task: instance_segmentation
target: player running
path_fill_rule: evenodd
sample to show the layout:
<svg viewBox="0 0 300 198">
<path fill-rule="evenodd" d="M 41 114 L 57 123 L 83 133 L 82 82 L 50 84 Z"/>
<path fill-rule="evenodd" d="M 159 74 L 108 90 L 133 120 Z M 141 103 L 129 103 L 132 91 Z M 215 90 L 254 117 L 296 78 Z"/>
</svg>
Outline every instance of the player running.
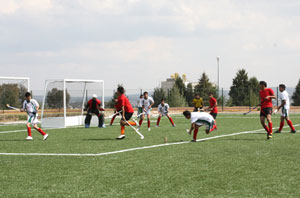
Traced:
<svg viewBox="0 0 300 198">
<path fill-rule="evenodd" d="M 150 128 L 150 115 L 152 107 L 154 103 L 154 100 L 150 97 L 148 96 L 148 92 L 144 92 L 144 99 L 142 101 L 143 114 L 140 116 L 139 127 L 141 127 L 143 120 L 146 114 L 147 118 L 148 124 L 148 131 L 152 130 Z"/>
<path fill-rule="evenodd" d="M 162 99 L 160 104 L 159 104 L 158 108 L 159 118 L 158 116 L 156 127 L 158 127 L 161 119 L 161 117 L 166 116 L 167 116 L 173 127 L 175 127 L 176 126 L 173 121 L 173 119 L 169 116 L 168 111 L 169 113 L 169 105 L 166 103 L 165 103 L 164 99 Z"/>
<path fill-rule="evenodd" d="M 272 99 L 275 99 L 274 91 L 270 88 L 267 88 L 267 83 L 264 81 L 260 81 L 259 86 L 260 84 L 260 93 L 259 91 L 260 96 L 261 104 L 260 102 L 261 109 L 260 116 L 260 120 L 263 127 L 267 132 L 267 139 L 271 139 L 272 137 L 272 127 L 273 127 L 271 118 L 272 110 Z M 266 117 L 268 122 L 269 128 L 267 125 L 266 127 L 265 121 Z"/>
<path fill-rule="evenodd" d="M 121 86 L 119 86 L 117 90 L 118 100 L 118 104 L 116 104 L 120 107 L 121 111 L 121 113 L 120 111 L 122 117 L 120 122 L 121 128 L 121 135 L 115 139 L 120 140 L 121 140 L 125 138 L 125 126 L 129 124 L 126 123 L 127 120 L 130 125 L 135 126 L 137 125 L 137 123 L 132 121 L 129 121 L 131 118 L 134 112 L 134 111 L 130 102 L 129 103 L 129 99 L 125 96 L 125 89 Z"/>
<path fill-rule="evenodd" d="M 203 100 L 200 96 L 199 94 L 196 94 L 194 99 L 193 100 L 194 108 L 194 112 L 202 111 L 204 105 Z"/>
<path fill-rule="evenodd" d="M 192 142 L 196 142 L 197 138 L 198 129 L 205 124 L 206 128 L 205 132 L 208 134 L 213 131 L 217 128 L 214 118 L 209 114 L 205 112 L 191 112 L 187 110 L 183 112 L 183 116 L 184 115 L 186 119 L 190 119 L 191 123 L 191 127 L 188 133 L 191 134 L 194 129 L 193 139 Z"/>
<path fill-rule="evenodd" d="M 281 105 L 279 106 L 278 107 L 276 111 L 275 109 L 275 113 L 280 110 L 281 107 L 282 109 L 280 122 L 280 126 L 279 129 L 274 133 L 281 133 L 282 129 L 284 125 L 284 121 L 285 119 L 291 129 L 291 133 L 296 133 L 296 131 L 293 125 L 291 119 L 290 121 L 289 116 L 290 102 L 288 92 L 284 89 L 286 89 L 286 86 L 284 84 L 280 84 L 279 86 L 280 94 Z"/>
<path fill-rule="evenodd" d="M 31 93 L 26 91 L 25 96 L 26 99 L 24 100 L 22 109 L 19 110 L 22 112 L 26 111 L 28 115 L 27 120 L 27 125 L 26 123 L 28 134 L 26 140 L 33 140 L 31 132 L 31 128 L 30 126 L 31 124 L 34 128 L 35 129 L 43 135 L 43 140 L 47 140 L 48 136 L 41 128 L 39 128 L 37 124 L 39 123 L 38 119 L 38 113 L 39 106 L 38 102 L 34 99 L 31 98 Z"/>
<path fill-rule="evenodd" d="M 138 109 L 137 113 L 138 117 L 141 113 L 142 115 L 143 110 L 142 106 L 144 106 L 142 104 L 144 96 L 142 95 L 144 94 L 141 94 L 139 100 L 138 98 L 137 105 Z"/>
<path fill-rule="evenodd" d="M 90 127 L 90 123 L 92 118 L 92 114 L 95 114 L 98 118 L 98 127 L 101 128 L 105 128 L 104 119 L 104 114 L 98 110 L 104 111 L 103 107 L 102 109 L 101 106 L 101 101 L 98 99 L 96 94 L 93 94 L 93 98 L 89 100 L 86 106 L 87 112 L 85 120 L 85 128 L 89 128 Z"/>
</svg>

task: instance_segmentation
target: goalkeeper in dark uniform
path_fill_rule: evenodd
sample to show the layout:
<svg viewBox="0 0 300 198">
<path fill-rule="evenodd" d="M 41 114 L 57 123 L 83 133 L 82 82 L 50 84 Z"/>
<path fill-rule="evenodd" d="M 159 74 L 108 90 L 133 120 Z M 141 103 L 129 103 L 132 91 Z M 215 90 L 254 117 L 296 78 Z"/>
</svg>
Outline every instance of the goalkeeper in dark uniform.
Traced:
<svg viewBox="0 0 300 198">
<path fill-rule="evenodd" d="M 98 117 L 99 123 L 98 122 L 98 127 L 103 128 L 105 128 L 104 119 L 104 114 L 98 110 L 104 111 L 103 107 L 102 109 L 101 106 L 101 101 L 98 99 L 96 94 L 93 94 L 93 98 L 89 100 L 86 106 L 87 112 L 85 120 L 85 128 L 89 128 L 90 127 L 91 117 L 92 119 L 92 114 L 94 114 Z"/>
</svg>

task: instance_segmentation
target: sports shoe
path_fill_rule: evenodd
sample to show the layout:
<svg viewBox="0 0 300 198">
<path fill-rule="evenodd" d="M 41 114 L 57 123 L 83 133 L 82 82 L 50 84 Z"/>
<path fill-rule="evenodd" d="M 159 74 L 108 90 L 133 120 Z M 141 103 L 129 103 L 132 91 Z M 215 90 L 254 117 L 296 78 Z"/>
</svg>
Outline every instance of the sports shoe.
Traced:
<svg viewBox="0 0 300 198">
<path fill-rule="evenodd" d="M 193 139 L 192 141 L 191 139 L 191 142 L 195 142 L 197 141 Z"/>
<path fill-rule="evenodd" d="M 273 133 L 281 133 L 281 131 L 277 130 Z"/>
<path fill-rule="evenodd" d="M 150 127 L 149 129 L 148 127 L 148 131 L 151 131 Z"/>
<path fill-rule="evenodd" d="M 91 126 L 89 124 L 85 124 L 85 128 L 89 128 Z"/>
<path fill-rule="evenodd" d="M 121 135 L 115 139 L 120 140 L 121 140 L 125 138 L 125 135 Z"/>
<path fill-rule="evenodd" d="M 27 136 L 26 140 L 33 140 L 32 136 Z"/>
<path fill-rule="evenodd" d="M 267 139 L 269 139 L 267 140 L 272 139 L 272 132 L 271 134 L 267 134 Z"/>
<path fill-rule="evenodd" d="M 47 134 L 43 136 L 43 140 L 47 140 L 48 136 L 48 134 Z"/>
<path fill-rule="evenodd" d="M 106 128 L 106 125 L 104 123 L 101 127 L 101 125 L 98 125 L 99 128 Z"/>
<path fill-rule="evenodd" d="M 176 127 L 176 124 L 173 124 L 175 125 L 171 125 L 174 127 Z"/>
<path fill-rule="evenodd" d="M 289 132 L 293 133 L 296 133 L 296 130 L 292 130 Z"/>
<path fill-rule="evenodd" d="M 160 126 L 158 125 L 155 126 L 156 128 Z"/>
</svg>

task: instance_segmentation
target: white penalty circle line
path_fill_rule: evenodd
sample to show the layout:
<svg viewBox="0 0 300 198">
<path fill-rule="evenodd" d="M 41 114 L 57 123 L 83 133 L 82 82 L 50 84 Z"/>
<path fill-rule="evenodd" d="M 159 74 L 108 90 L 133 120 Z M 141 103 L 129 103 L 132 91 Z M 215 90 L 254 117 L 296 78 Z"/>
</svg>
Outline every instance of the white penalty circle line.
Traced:
<svg viewBox="0 0 300 198">
<path fill-rule="evenodd" d="M 155 148 L 167 146 L 184 144 L 191 143 L 191 141 L 183 141 L 181 142 L 167 143 L 155 145 L 141 147 L 137 147 L 133 148 L 120 150 L 108 152 L 99 153 L 95 154 L 82 154 L 76 153 L 72 154 L 64 153 L 0 153 L 0 155 L 11 156 L 76 156 L 80 157 L 87 156 L 105 156 L 115 154 L 122 153 L 139 150 Z M 216 136 L 206 138 L 198 139 L 197 142 L 201 142 L 214 139 L 220 138 L 233 136 L 245 134 L 250 134 L 261 133 L 265 130 L 264 129 L 261 129 L 257 130 L 247 131 L 228 134 L 227 134 Z M 298 125 L 293 125 L 295 126 L 299 126 L 300 124 L 296 124 Z"/>
</svg>

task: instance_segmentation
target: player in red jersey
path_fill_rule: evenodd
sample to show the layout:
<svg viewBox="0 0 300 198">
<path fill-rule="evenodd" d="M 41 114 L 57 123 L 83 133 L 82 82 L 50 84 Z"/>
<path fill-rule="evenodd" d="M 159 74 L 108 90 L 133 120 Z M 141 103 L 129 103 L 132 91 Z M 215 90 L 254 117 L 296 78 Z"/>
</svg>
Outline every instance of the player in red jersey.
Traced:
<svg viewBox="0 0 300 198">
<path fill-rule="evenodd" d="M 210 111 L 210 115 L 212 115 L 214 119 L 216 119 L 218 112 L 217 104 L 218 105 L 216 98 L 215 99 L 212 92 L 210 92 L 209 95 L 209 101 L 210 105 L 208 109 L 206 110 Z"/>
<path fill-rule="evenodd" d="M 93 94 L 93 98 L 89 100 L 86 106 L 87 112 L 85 120 L 85 128 L 89 128 L 90 127 L 91 117 L 92 119 L 92 114 L 95 114 L 98 118 L 98 127 L 103 128 L 105 128 L 104 119 L 104 114 L 101 112 L 99 111 L 104 111 L 104 110 L 101 106 L 101 101 L 98 99 L 96 94 Z"/>
<path fill-rule="evenodd" d="M 271 139 L 272 137 L 272 127 L 273 129 L 271 117 L 272 111 L 272 99 L 276 99 L 274 92 L 271 88 L 267 88 L 267 83 L 264 81 L 260 81 L 259 86 L 260 84 L 260 93 L 259 91 L 261 103 L 260 106 L 261 106 L 260 119 L 262 125 L 267 132 L 267 139 Z M 266 117 L 268 122 L 269 128 L 267 125 L 266 127 L 265 121 Z"/>
<path fill-rule="evenodd" d="M 121 140 L 125 138 L 125 126 L 129 124 L 126 123 L 127 120 L 130 125 L 135 126 L 138 124 L 132 121 L 129 121 L 131 118 L 134 112 L 134 111 L 130 102 L 129 103 L 129 99 L 125 96 L 125 89 L 121 86 L 119 86 L 117 90 L 117 94 L 118 96 L 117 101 L 118 99 L 118 104 L 117 104 L 120 108 L 122 112 L 121 113 L 122 118 L 120 122 L 121 128 L 121 135 L 115 139 L 120 140 Z"/>
</svg>

